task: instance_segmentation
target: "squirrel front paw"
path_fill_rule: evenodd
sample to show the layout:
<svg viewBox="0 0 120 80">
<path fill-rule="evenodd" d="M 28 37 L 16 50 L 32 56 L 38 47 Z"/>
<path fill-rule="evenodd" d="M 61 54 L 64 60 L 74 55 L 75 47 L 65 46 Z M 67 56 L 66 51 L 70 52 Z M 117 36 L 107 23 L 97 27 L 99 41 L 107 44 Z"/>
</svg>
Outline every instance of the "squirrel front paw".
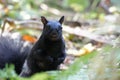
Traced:
<svg viewBox="0 0 120 80">
<path fill-rule="evenodd" d="M 45 59 L 47 63 L 52 63 L 53 62 L 53 58 L 49 56 L 46 56 Z"/>
</svg>

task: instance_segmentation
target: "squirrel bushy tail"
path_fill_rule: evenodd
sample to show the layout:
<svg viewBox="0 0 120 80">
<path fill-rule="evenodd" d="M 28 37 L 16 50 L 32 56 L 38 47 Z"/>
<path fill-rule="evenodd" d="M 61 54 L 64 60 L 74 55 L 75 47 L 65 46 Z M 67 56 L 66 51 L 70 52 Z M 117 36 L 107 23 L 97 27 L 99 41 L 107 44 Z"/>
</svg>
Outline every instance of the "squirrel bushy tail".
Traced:
<svg viewBox="0 0 120 80">
<path fill-rule="evenodd" d="M 16 73 L 19 74 L 20 73 L 24 62 L 31 48 L 30 46 L 26 45 L 25 45 L 24 41 L 12 39 L 10 36 L 0 36 L 0 69 L 3 69 L 7 63 L 9 66 L 9 64 L 13 64 L 15 68 Z"/>
</svg>

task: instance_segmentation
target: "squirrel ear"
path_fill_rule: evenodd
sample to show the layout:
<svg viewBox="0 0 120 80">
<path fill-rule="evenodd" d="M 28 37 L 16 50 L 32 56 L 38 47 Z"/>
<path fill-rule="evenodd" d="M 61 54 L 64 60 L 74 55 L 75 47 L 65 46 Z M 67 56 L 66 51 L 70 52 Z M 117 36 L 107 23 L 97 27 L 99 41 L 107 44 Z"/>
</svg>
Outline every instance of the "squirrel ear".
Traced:
<svg viewBox="0 0 120 80">
<path fill-rule="evenodd" d="M 62 24 L 64 20 L 64 16 L 62 16 L 59 21 L 61 24 Z"/>
<path fill-rule="evenodd" d="M 47 20 L 44 16 L 41 16 L 41 20 L 43 24 L 47 24 L 48 21 Z"/>
</svg>

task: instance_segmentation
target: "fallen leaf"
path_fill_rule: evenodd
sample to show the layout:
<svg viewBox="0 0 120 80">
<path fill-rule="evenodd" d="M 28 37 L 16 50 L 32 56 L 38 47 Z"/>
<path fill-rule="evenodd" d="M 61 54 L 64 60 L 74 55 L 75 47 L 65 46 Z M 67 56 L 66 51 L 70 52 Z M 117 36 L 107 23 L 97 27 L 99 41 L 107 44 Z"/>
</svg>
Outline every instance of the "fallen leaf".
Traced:
<svg viewBox="0 0 120 80">
<path fill-rule="evenodd" d="M 23 35 L 22 38 L 23 40 L 28 41 L 32 43 L 34 43 L 38 40 L 34 37 L 29 35 Z"/>
</svg>

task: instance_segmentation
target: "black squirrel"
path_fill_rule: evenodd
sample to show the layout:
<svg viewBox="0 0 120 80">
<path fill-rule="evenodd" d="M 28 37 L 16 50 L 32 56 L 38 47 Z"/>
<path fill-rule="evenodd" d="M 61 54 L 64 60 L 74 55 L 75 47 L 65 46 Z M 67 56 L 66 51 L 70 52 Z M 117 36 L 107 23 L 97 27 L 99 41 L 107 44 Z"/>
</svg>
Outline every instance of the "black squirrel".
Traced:
<svg viewBox="0 0 120 80">
<path fill-rule="evenodd" d="M 15 68 L 16 73 L 19 74 L 20 74 L 20 73 L 22 69 L 22 67 L 26 58 L 27 57 L 29 52 L 31 48 L 31 47 L 25 44 L 24 41 L 13 39 L 11 38 L 11 34 L 8 36 L 2 36 L 1 34 L 0 39 L 0 69 L 6 68 L 5 67 L 5 65 L 8 64 L 8 65 L 13 64 Z"/>
<path fill-rule="evenodd" d="M 40 37 L 31 50 L 31 51 L 24 64 L 22 72 L 21 71 L 20 76 L 24 77 L 28 77 L 38 72 L 45 71 L 53 70 L 57 70 L 59 66 L 64 60 L 66 56 L 65 48 L 65 44 L 64 40 L 62 36 L 62 24 L 64 20 L 64 16 L 61 17 L 59 21 L 53 20 L 48 20 L 44 17 L 42 15 L 41 20 L 42 24 L 43 22 L 44 28 L 43 26 L 43 31 Z"/>
</svg>

